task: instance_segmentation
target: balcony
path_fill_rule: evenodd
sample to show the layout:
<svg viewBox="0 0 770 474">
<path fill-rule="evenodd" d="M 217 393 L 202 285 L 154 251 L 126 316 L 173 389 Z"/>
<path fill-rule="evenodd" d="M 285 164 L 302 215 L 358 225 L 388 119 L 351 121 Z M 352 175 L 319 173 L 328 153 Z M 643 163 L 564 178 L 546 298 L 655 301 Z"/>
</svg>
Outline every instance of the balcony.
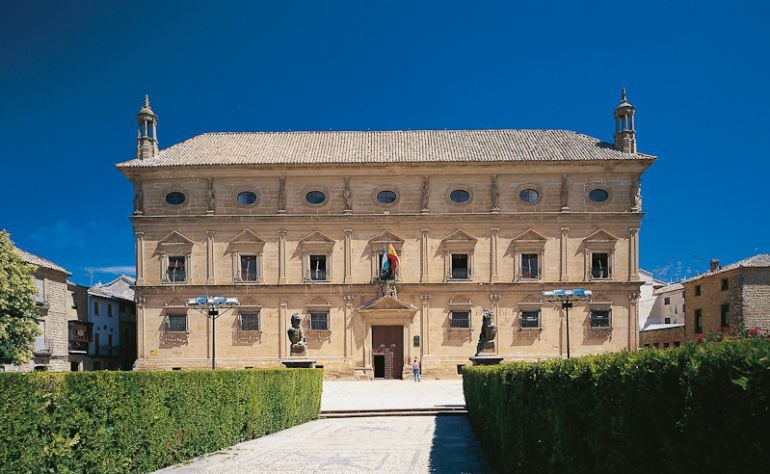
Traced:
<svg viewBox="0 0 770 474">
<path fill-rule="evenodd" d="M 120 346 L 114 345 L 113 346 L 107 345 L 98 345 L 100 346 L 95 346 L 95 350 L 94 354 L 90 354 L 93 356 L 102 357 L 118 357 L 120 354 Z"/>
</svg>

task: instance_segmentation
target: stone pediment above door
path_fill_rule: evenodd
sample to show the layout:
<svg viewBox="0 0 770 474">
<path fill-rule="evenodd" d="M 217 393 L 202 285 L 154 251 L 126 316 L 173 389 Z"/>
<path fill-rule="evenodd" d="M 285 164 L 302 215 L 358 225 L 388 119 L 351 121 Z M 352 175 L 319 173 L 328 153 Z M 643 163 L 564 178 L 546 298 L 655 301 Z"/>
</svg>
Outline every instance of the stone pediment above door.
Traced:
<svg viewBox="0 0 770 474">
<path fill-rule="evenodd" d="M 419 309 L 392 296 L 386 295 L 366 303 L 358 308 L 357 312 L 367 319 L 376 319 L 378 323 L 386 323 L 391 322 L 395 324 L 405 324 L 410 323 L 414 315 Z"/>
</svg>

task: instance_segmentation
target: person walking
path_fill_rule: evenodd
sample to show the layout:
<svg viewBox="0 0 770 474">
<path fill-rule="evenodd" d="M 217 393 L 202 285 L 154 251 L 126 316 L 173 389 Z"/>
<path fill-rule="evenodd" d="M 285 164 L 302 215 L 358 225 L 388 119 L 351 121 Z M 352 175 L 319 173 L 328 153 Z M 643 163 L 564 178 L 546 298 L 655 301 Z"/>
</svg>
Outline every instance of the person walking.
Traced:
<svg viewBox="0 0 770 474">
<path fill-rule="evenodd" d="M 418 363 L 417 358 L 415 358 L 412 364 L 413 375 L 414 377 L 414 382 L 420 382 L 420 367 Z"/>
</svg>

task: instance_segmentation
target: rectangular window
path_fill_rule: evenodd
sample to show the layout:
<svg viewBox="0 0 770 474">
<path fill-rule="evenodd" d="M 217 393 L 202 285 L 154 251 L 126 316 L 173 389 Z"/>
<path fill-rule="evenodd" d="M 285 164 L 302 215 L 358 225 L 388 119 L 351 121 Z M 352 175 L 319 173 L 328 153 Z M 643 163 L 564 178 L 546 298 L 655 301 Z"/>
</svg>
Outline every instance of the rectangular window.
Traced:
<svg viewBox="0 0 770 474">
<path fill-rule="evenodd" d="M 460 311 L 453 310 L 450 314 L 450 328 L 461 328 L 465 329 L 470 328 L 470 311 L 466 310 Z"/>
<path fill-rule="evenodd" d="M 260 313 L 255 312 L 253 313 L 239 313 L 240 326 L 241 330 L 246 331 L 260 331 Z"/>
<path fill-rule="evenodd" d="M 38 335 L 35 341 L 34 352 L 39 353 L 43 352 L 47 352 L 46 342 L 45 337 L 45 321 L 41 320 L 37 321 L 40 332 L 40 335 Z"/>
<path fill-rule="evenodd" d="M 241 269 L 241 280 L 248 282 L 253 282 L 257 281 L 258 277 L 257 266 L 257 255 L 243 255 L 240 257 Z"/>
<path fill-rule="evenodd" d="M 729 325 L 728 319 L 729 313 L 729 304 L 722 304 L 720 308 L 720 327 L 728 327 Z"/>
<path fill-rule="evenodd" d="M 721 290 L 723 291 L 728 290 L 729 287 L 728 280 L 727 278 L 721 280 Z"/>
<path fill-rule="evenodd" d="M 696 309 L 694 313 L 695 323 L 695 333 L 698 334 L 703 333 L 702 316 L 702 310 L 700 309 Z"/>
<path fill-rule="evenodd" d="M 674 347 L 680 347 L 680 341 L 674 341 Z"/>
<path fill-rule="evenodd" d="M 670 297 L 665 297 L 664 300 L 664 305 L 670 305 Z"/>
<path fill-rule="evenodd" d="M 34 283 L 38 291 L 35 296 L 35 302 L 40 305 L 43 305 L 46 301 L 45 291 L 44 284 L 44 280 L 38 277 L 34 277 Z"/>
<path fill-rule="evenodd" d="M 451 254 L 451 279 L 469 279 L 469 259 L 467 254 Z"/>
<path fill-rule="evenodd" d="M 178 315 L 168 314 L 166 321 L 166 328 L 168 332 L 187 332 L 187 314 L 176 314 Z"/>
<path fill-rule="evenodd" d="M 521 255 L 521 279 L 539 279 L 538 254 L 534 253 L 527 253 Z"/>
<path fill-rule="evenodd" d="M 329 312 L 314 311 L 310 313 L 310 330 L 319 330 L 324 331 L 329 330 Z"/>
<path fill-rule="evenodd" d="M 112 317 L 113 315 L 113 308 L 112 304 L 108 303 L 107 306 L 107 315 L 108 317 Z"/>
<path fill-rule="evenodd" d="M 310 269 L 310 280 L 317 281 L 323 281 L 327 280 L 327 255 L 310 255 L 309 259 Z"/>
<path fill-rule="evenodd" d="M 540 311 L 521 311 L 521 328 L 540 328 Z"/>
<path fill-rule="evenodd" d="M 701 294 L 701 285 L 695 285 L 695 290 L 694 288 L 695 294 L 695 296 L 700 296 Z"/>
<path fill-rule="evenodd" d="M 667 349 L 671 346 L 670 345 L 668 342 L 664 342 L 663 345 L 664 348 Z"/>
<path fill-rule="evenodd" d="M 93 311 L 96 316 L 100 315 L 100 306 L 98 301 L 94 301 L 94 309 Z"/>
<path fill-rule="evenodd" d="M 595 310 L 591 310 L 590 319 L 590 327 L 595 328 L 610 328 L 610 309 L 600 310 Z"/>
<path fill-rule="evenodd" d="M 186 281 L 187 276 L 186 267 L 186 257 L 182 256 L 172 256 L 168 258 L 168 265 L 167 274 L 169 282 L 182 282 Z"/>
<path fill-rule="evenodd" d="M 671 324 L 671 319 L 670 317 L 666 317 L 665 319 L 664 317 L 664 323 L 667 324 Z"/>
<path fill-rule="evenodd" d="M 591 253 L 591 265 L 592 267 L 591 274 L 593 278 L 610 278 L 609 261 L 609 257 L 607 253 Z"/>
</svg>

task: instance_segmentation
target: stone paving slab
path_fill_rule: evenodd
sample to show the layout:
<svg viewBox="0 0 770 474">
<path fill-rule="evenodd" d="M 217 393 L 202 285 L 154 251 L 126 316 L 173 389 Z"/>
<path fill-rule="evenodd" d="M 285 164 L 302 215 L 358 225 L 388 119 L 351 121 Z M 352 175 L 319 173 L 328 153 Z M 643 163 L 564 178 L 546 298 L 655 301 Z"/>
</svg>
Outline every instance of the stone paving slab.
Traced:
<svg viewBox="0 0 770 474">
<path fill-rule="evenodd" d="M 462 380 L 445 380 L 441 381 L 427 380 L 416 383 L 411 380 L 378 380 L 376 381 L 324 381 L 321 405 L 321 411 L 334 410 L 365 410 L 388 409 L 415 409 L 461 407 L 466 406 L 462 386 Z"/>
<path fill-rule="evenodd" d="M 465 416 L 412 416 L 408 417 L 384 417 L 325 419 L 312 421 L 262 438 L 242 443 L 222 451 L 196 459 L 191 463 L 170 467 L 157 472 L 182 474 L 203 473 L 258 473 L 281 472 L 342 473 L 390 472 L 395 473 L 486 473 L 491 472 Z"/>
</svg>

